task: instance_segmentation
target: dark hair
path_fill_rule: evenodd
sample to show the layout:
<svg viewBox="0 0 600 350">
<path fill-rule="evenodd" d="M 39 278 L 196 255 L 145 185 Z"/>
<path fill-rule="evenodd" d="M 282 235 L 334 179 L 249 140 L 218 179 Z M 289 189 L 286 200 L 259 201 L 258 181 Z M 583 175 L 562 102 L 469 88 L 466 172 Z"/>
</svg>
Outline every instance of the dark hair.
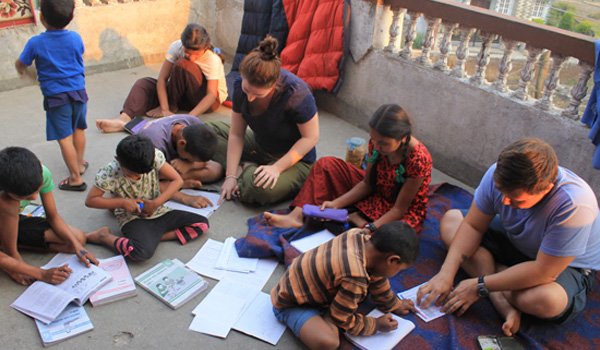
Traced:
<svg viewBox="0 0 600 350">
<path fill-rule="evenodd" d="M 42 0 L 40 5 L 40 9 L 44 19 L 46 23 L 52 27 L 57 29 L 61 29 L 65 27 L 70 23 L 73 18 L 74 14 L 74 6 L 75 8 L 74 0 Z"/>
<path fill-rule="evenodd" d="M 394 221 L 383 225 L 373 232 L 370 241 L 379 252 L 386 253 L 393 253 L 401 257 L 401 263 L 405 263 L 412 264 L 417 258 L 419 250 L 419 240 L 416 233 L 412 227 L 405 222 L 401 221 Z"/>
<path fill-rule="evenodd" d="M 549 144 L 542 140 L 537 138 L 525 138 L 515 142 L 503 149 L 498 158 L 495 172 L 493 178 L 497 188 L 504 193 L 512 192 L 516 190 L 523 190 L 530 194 L 537 194 L 548 188 L 548 186 L 556 181 L 558 173 L 558 160 L 554 150 Z"/>
<path fill-rule="evenodd" d="M 400 146 L 403 157 L 403 162 L 405 162 L 407 157 L 412 133 L 412 124 L 411 119 L 406 111 L 398 105 L 394 104 L 384 104 L 377 109 L 369 121 L 369 127 L 384 137 L 389 137 L 399 141 L 406 137 L 406 141 Z M 376 163 L 379 159 L 374 159 L 370 174 L 369 183 L 372 189 L 376 189 L 377 169 Z M 397 197 L 403 183 L 396 181 L 392 194 L 393 198 Z"/>
<path fill-rule="evenodd" d="M 19 196 L 28 196 L 39 190 L 43 182 L 42 166 L 35 154 L 27 149 L 20 147 L 8 147 L 0 151 L 0 190 Z"/>
<path fill-rule="evenodd" d="M 216 151 L 218 142 L 216 133 L 214 132 L 212 128 L 203 123 L 199 124 L 190 125 L 182 129 L 182 136 L 186 143 L 185 148 L 184 146 L 185 151 L 202 161 L 207 161 L 213 158 Z"/>
<path fill-rule="evenodd" d="M 191 23 L 186 26 L 181 34 L 181 39 L 182 45 L 186 48 L 191 50 L 212 49 L 212 46 L 209 35 L 205 28 L 195 23 Z"/>
<path fill-rule="evenodd" d="M 265 39 L 260 42 L 258 46 L 245 56 L 240 65 L 239 69 L 243 79 L 247 80 L 250 85 L 257 87 L 265 88 L 270 87 L 276 82 L 280 75 L 281 63 L 280 59 L 277 54 L 278 40 L 268 34 Z"/>
<path fill-rule="evenodd" d="M 149 172 L 152 170 L 155 156 L 155 149 L 150 139 L 148 138 L 136 135 L 130 135 L 121 140 L 117 146 L 116 152 L 118 161 L 121 166 L 133 172 L 140 174 L 144 174 Z"/>
</svg>

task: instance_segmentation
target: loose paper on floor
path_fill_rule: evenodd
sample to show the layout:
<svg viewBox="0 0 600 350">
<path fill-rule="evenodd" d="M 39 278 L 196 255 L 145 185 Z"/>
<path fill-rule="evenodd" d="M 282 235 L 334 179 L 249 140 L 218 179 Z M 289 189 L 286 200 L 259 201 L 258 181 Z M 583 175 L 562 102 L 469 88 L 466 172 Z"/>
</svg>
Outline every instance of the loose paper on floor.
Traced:
<svg viewBox="0 0 600 350">
<path fill-rule="evenodd" d="M 414 304 L 417 311 L 417 314 L 423 321 L 428 322 L 438 318 L 446 314 L 441 311 L 441 307 L 439 307 L 434 304 L 431 305 L 427 308 L 422 308 L 417 305 L 417 294 L 418 290 L 421 285 L 417 286 L 403 292 L 397 294 L 399 298 L 404 299 L 408 299 L 412 300 Z"/>
</svg>

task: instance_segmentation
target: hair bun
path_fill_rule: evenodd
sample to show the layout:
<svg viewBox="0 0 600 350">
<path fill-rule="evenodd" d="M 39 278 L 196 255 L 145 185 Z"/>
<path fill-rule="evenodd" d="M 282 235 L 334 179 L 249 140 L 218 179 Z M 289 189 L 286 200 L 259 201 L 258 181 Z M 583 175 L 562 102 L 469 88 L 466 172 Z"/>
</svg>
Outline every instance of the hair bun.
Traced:
<svg viewBox="0 0 600 350">
<path fill-rule="evenodd" d="M 265 39 L 260 42 L 258 47 L 260 54 L 261 59 L 266 60 L 273 60 L 277 58 L 277 51 L 278 43 L 277 39 L 271 36 L 272 35 L 267 35 Z"/>
</svg>

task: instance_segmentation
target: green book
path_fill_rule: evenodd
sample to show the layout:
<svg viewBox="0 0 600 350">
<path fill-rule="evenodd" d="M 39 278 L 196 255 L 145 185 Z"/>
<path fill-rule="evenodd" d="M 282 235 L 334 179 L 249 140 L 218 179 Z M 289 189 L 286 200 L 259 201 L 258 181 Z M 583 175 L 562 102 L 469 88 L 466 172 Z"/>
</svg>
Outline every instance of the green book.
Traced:
<svg viewBox="0 0 600 350">
<path fill-rule="evenodd" d="M 182 262 L 177 259 L 167 259 L 162 261 L 150 269 L 135 278 L 137 284 L 173 309 L 177 309 L 207 288 L 208 284 L 202 277 L 186 268 Z"/>
</svg>

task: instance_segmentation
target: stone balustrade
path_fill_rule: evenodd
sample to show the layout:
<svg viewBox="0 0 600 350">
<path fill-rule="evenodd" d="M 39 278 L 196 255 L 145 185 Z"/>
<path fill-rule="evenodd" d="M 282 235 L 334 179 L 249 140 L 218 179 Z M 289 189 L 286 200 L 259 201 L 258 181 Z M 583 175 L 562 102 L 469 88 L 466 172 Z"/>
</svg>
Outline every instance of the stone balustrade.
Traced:
<svg viewBox="0 0 600 350">
<path fill-rule="evenodd" d="M 383 0 L 384 5 L 390 6 L 392 18 L 389 28 L 389 39 L 383 50 L 390 55 L 397 55 L 403 59 L 434 69 L 484 89 L 492 90 L 506 97 L 525 103 L 529 103 L 542 110 L 576 120 L 580 118 L 582 101 L 588 93 L 588 84 L 594 64 L 594 45 L 591 37 L 508 16 L 489 10 L 463 4 L 450 0 Z M 567 108 L 559 108 L 552 101 L 560 85 L 559 74 L 564 63 L 571 59 L 576 59 L 580 72 L 576 83 L 571 87 Z M 515 47 L 522 42 L 525 46 L 526 58 L 520 70 L 520 80 L 516 89 L 512 90 L 507 86 L 507 78 L 513 64 Z M 536 69 L 540 69 L 542 57 L 551 61 L 540 98 L 533 98 L 529 92 Z M 494 42 L 500 43 L 501 57 L 497 68 L 498 74 L 494 81 L 487 81 L 485 72 L 490 61 L 490 50 Z M 465 67 L 465 61 L 469 58 L 470 42 L 476 33 L 478 38 L 477 52 L 475 56 L 475 73 L 468 77 Z M 419 53 L 414 48 L 418 18 L 423 18 L 426 26 Z M 453 54 L 455 58 L 453 66 L 449 68 L 448 57 Z M 432 65 L 434 50 L 436 60 Z M 457 38 L 458 42 L 453 42 L 453 38 Z M 432 46 L 437 43 L 437 50 Z"/>
</svg>

